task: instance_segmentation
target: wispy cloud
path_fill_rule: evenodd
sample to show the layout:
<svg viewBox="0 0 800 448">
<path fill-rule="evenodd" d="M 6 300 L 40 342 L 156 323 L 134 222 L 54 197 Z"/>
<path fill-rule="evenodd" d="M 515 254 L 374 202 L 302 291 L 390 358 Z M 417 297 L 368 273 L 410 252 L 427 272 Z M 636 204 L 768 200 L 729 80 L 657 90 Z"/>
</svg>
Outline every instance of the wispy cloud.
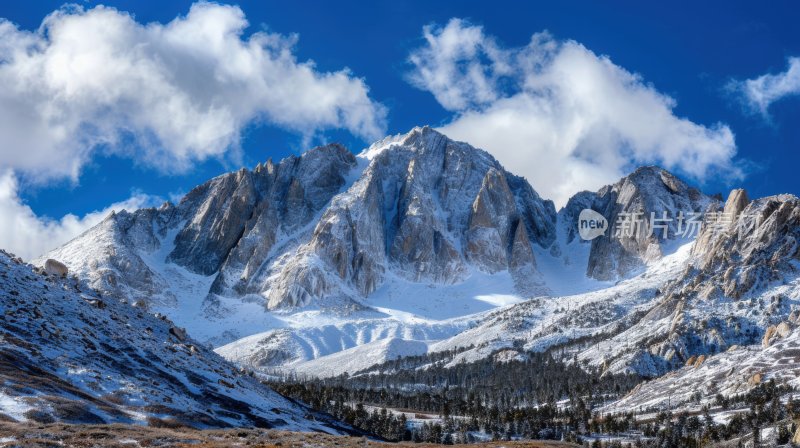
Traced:
<svg viewBox="0 0 800 448">
<path fill-rule="evenodd" d="M 71 214 L 55 219 L 37 216 L 31 208 L 22 201 L 19 194 L 19 181 L 10 169 L 0 172 L 0 247 L 27 260 L 31 259 L 57 247 L 99 223 L 113 211 L 127 210 L 132 211 L 139 208 L 155 206 L 164 201 L 161 198 L 136 192 L 128 199 L 113 204 L 103 209 L 89 213 L 81 217 Z"/>
<path fill-rule="evenodd" d="M 727 87 L 730 92 L 734 93 L 743 104 L 748 112 L 760 114 L 764 119 L 769 119 L 769 107 L 774 103 L 786 97 L 800 94 L 800 57 L 789 57 L 786 71 L 775 74 L 765 74 L 752 79 L 731 81 Z"/>
<path fill-rule="evenodd" d="M 511 170 L 526 177 L 539 192 L 562 206 L 575 191 L 587 189 L 593 190 L 622 176 L 634 165 L 652 163 L 680 171 L 701 181 L 718 171 L 735 178 L 744 175 L 732 162 L 736 149 L 734 136 L 729 127 L 721 123 L 705 126 L 674 115 L 675 100 L 659 92 L 639 76 L 616 65 L 606 56 L 597 55 L 576 41 L 558 41 L 547 33 L 534 34 L 528 44 L 522 47 L 503 47 L 481 27 L 453 18 L 444 26 L 428 26 L 423 29 L 424 44 L 411 53 L 409 60 L 413 67 L 407 78 L 417 87 L 431 92 L 443 107 L 455 113 L 454 118 L 440 129 L 451 137 L 466 141 L 489 151 Z"/>
<path fill-rule="evenodd" d="M 293 131 L 307 138 L 327 129 L 338 128 L 371 140 L 385 132 L 385 107 L 370 98 L 367 84 L 346 69 L 333 72 L 320 71 L 312 61 L 298 61 L 293 52 L 297 37 L 259 31 L 245 38 L 248 23 L 241 8 L 210 3 L 196 3 L 187 14 L 166 24 L 137 22 L 132 15 L 101 5 L 87 10 L 73 5 L 51 13 L 36 32 L 24 31 L 0 18 L 0 164 L 33 182 L 67 177 L 78 179 L 82 167 L 100 150 L 132 158 L 138 163 L 169 172 L 180 172 L 207 158 L 237 156 L 242 128 L 257 121 Z"/>
</svg>

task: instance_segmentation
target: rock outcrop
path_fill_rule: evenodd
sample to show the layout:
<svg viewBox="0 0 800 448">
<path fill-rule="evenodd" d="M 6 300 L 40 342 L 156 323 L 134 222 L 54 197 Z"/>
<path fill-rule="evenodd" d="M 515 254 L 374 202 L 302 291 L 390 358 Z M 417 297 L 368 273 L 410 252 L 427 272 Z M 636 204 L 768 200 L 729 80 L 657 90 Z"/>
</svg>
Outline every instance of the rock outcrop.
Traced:
<svg viewBox="0 0 800 448">
<path fill-rule="evenodd" d="M 68 273 L 68 269 L 66 265 L 56 260 L 52 259 L 47 259 L 44 266 L 45 271 L 47 274 L 61 277 L 65 277 Z"/>
<path fill-rule="evenodd" d="M 743 194 L 735 191 L 730 196 L 723 210 L 739 211 L 725 227 L 705 225 L 702 230 L 693 249 L 693 254 L 698 258 L 703 282 L 720 285 L 724 295 L 736 299 L 740 298 L 752 289 L 780 279 L 783 272 L 793 271 L 792 263 L 800 259 L 800 199 L 792 195 L 782 195 L 767 197 L 750 202 L 746 207 L 741 207 Z"/>
</svg>

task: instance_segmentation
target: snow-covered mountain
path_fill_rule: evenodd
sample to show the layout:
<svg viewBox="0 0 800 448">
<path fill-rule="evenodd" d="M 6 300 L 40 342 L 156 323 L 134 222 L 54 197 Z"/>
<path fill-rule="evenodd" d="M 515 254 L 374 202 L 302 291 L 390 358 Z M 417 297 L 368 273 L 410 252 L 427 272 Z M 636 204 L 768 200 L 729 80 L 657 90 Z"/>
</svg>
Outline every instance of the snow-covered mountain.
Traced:
<svg viewBox="0 0 800 448">
<path fill-rule="evenodd" d="M 417 319 L 374 323 L 332 337 L 348 340 L 331 349 L 311 352 L 312 358 L 372 340 L 359 332 L 396 332 L 434 338 L 447 337 L 465 326 L 465 322 L 440 322 L 495 307 L 494 302 L 516 301 L 548 292 L 533 252 L 554 246 L 557 217 L 552 202 L 541 199 L 525 180 L 509 173 L 488 153 L 451 140 L 427 127 L 379 141 L 356 157 L 338 144 L 315 148 L 300 156 L 220 176 L 190 191 L 177 206 L 167 203 L 160 208 L 117 213 L 74 240 L 35 261 L 40 266 L 48 257 L 59 260 L 105 295 L 130 299 L 172 318 L 201 340 L 216 345 L 269 330 L 292 327 L 308 322 L 307 314 L 318 311 L 327 325 L 366 319 L 382 321 L 400 314 Z M 391 311 L 381 310 L 387 302 L 402 302 L 395 297 L 400 290 L 436 296 L 420 310 L 402 303 L 388 304 Z M 470 285 L 471 299 L 460 299 Z M 330 345 L 329 340 L 310 343 Z M 505 297 L 482 300 L 488 295 Z M 429 308 L 439 302 L 439 310 Z"/>
<path fill-rule="evenodd" d="M 464 281 L 472 268 L 489 274 L 509 270 L 519 291 L 541 291 L 531 244 L 548 247 L 554 242 L 556 213 L 551 202 L 542 200 L 524 179 L 509 174 L 491 156 L 466 144 L 454 142 L 429 128 L 418 128 L 407 134 L 380 141 L 356 157 L 339 145 L 320 146 L 296 157 L 220 176 L 190 191 L 176 207 L 168 203 L 160 208 L 113 215 L 97 227 L 46 256 L 61 260 L 106 294 L 134 297 L 157 304 L 171 304 L 175 294 L 164 275 L 164 263 L 179 266 L 193 274 L 213 278 L 208 295 L 248 299 L 261 298 L 269 310 L 303 307 L 334 297 L 348 299 L 367 297 L 384 283 L 388 272 L 415 282 L 446 285 Z"/>
<path fill-rule="evenodd" d="M 141 308 L 164 314 L 231 361 L 260 371 L 279 369 L 323 376 L 357 372 L 398 356 L 453 352 L 452 363 L 494 356 L 501 358 L 525 356 L 526 351 L 556 350 L 568 360 L 614 372 L 634 372 L 655 377 L 683 366 L 690 359 L 723 352 L 733 345 L 756 345 L 769 327 L 786 320 L 799 301 L 797 199 L 787 195 L 751 201 L 738 189 L 725 201 L 705 195 L 661 168 L 643 167 L 600 191 L 578 193 L 557 213 L 551 201 L 540 198 L 526 180 L 509 173 L 489 154 L 424 127 L 379 141 L 357 155 L 336 144 L 315 148 L 301 155 L 220 176 L 192 190 L 176 205 L 112 215 L 96 227 L 36 261 L 58 259 L 105 296 L 134 300 Z M 583 209 L 593 209 L 610 224 L 607 232 L 590 242 L 578 237 L 578 217 Z M 662 222 L 659 228 L 620 229 L 631 216 Z M 687 234 L 683 218 L 702 214 L 717 220 L 696 223 L 699 235 Z"/>
<path fill-rule="evenodd" d="M 131 423 L 157 425 L 181 424 L 197 427 L 234 427 L 249 426 L 335 433 L 352 432 L 350 428 L 279 395 L 200 344 L 163 316 L 153 315 L 120 300 L 101 295 L 80 280 L 49 275 L 0 251 L 0 340 L 0 418 L 45 423 L 56 421 L 68 423 Z"/>
</svg>

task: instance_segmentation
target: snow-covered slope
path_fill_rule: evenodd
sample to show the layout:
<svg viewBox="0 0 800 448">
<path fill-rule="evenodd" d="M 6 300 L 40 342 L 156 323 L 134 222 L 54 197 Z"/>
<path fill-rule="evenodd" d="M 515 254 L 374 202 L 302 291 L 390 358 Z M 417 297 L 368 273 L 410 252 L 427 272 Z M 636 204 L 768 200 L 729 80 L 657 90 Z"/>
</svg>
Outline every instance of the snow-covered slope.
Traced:
<svg viewBox="0 0 800 448">
<path fill-rule="evenodd" d="M 657 305 L 658 290 L 671 280 L 680 277 L 689 258 L 692 243 L 685 241 L 683 245 L 675 245 L 665 257 L 650 266 L 641 274 L 615 284 L 606 283 L 595 290 L 572 295 L 536 298 L 491 313 L 476 326 L 455 336 L 431 345 L 431 351 L 456 350 L 460 352 L 450 363 L 469 361 L 487 357 L 498 351 L 507 349 L 519 351 L 522 356 L 527 351 L 544 351 L 557 346 L 569 346 L 568 360 L 575 355 L 592 363 L 602 364 L 606 358 L 631 349 L 633 340 L 620 343 L 606 342 L 633 324 L 639 318 Z"/>
<path fill-rule="evenodd" d="M 341 351 L 383 340 L 402 339 L 417 346 L 449 338 L 477 324 L 487 312 L 525 300 L 514 293 L 513 283 L 508 273 L 489 274 L 473 272 L 465 282 L 445 287 L 421 284 L 400 278 L 390 278 L 364 302 L 370 307 L 334 315 L 330 310 L 306 309 L 273 314 L 273 325 L 280 328 L 251 335 L 222 346 L 216 350 L 227 359 L 254 369 L 294 371 L 307 361 L 331 359 L 333 365 L 342 359 L 331 357 Z M 375 356 L 360 361 L 378 363 L 395 358 Z"/>
<path fill-rule="evenodd" d="M 408 356 L 421 355 L 427 353 L 428 345 L 421 341 L 410 340 L 398 338 L 386 338 L 335 353 L 331 355 L 296 364 L 291 366 L 291 371 L 296 374 L 312 377 L 328 377 L 357 372 L 388 360 L 393 360 Z"/>
<path fill-rule="evenodd" d="M 0 358 L 0 417 L 23 421 L 83 423 L 115 422 L 145 424 L 162 424 L 166 421 L 200 427 L 252 426 L 311 431 L 346 432 L 348 428 L 335 422 L 277 394 L 198 343 L 164 317 L 155 316 L 121 301 L 98 294 L 76 279 L 50 276 L 0 251 Z"/>
</svg>

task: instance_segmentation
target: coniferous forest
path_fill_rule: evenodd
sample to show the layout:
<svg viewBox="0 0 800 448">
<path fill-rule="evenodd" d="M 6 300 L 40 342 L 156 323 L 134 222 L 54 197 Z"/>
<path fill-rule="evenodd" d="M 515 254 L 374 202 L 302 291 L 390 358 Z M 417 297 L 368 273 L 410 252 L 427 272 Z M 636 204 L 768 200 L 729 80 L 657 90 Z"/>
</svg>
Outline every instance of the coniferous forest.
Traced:
<svg viewBox="0 0 800 448">
<path fill-rule="evenodd" d="M 733 439 L 744 441 L 760 440 L 762 428 L 773 428 L 778 443 L 788 443 L 796 429 L 791 419 L 800 415 L 800 402 L 779 400 L 791 390 L 786 386 L 767 382 L 745 394 L 728 398 L 718 397 L 712 407 L 715 411 L 738 410 L 726 426 L 716 423 L 707 405 L 699 414 L 674 413 L 667 409 L 642 409 L 639 415 L 652 415 L 652 419 L 635 418 L 633 414 L 619 415 L 602 415 L 595 410 L 605 402 L 622 396 L 646 379 L 633 375 L 604 375 L 599 372 L 559 361 L 547 354 L 534 354 L 525 359 L 496 364 L 491 359 L 445 366 L 444 358 L 426 368 L 408 368 L 410 363 L 422 365 L 432 360 L 422 356 L 388 362 L 364 372 L 327 379 L 302 378 L 286 376 L 268 382 L 279 393 L 298 400 L 388 441 L 409 441 L 448 444 L 459 444 L 490 440 L 541 439 L 563 440 L 590 446 L 697 447 Z"/>
</svg>

